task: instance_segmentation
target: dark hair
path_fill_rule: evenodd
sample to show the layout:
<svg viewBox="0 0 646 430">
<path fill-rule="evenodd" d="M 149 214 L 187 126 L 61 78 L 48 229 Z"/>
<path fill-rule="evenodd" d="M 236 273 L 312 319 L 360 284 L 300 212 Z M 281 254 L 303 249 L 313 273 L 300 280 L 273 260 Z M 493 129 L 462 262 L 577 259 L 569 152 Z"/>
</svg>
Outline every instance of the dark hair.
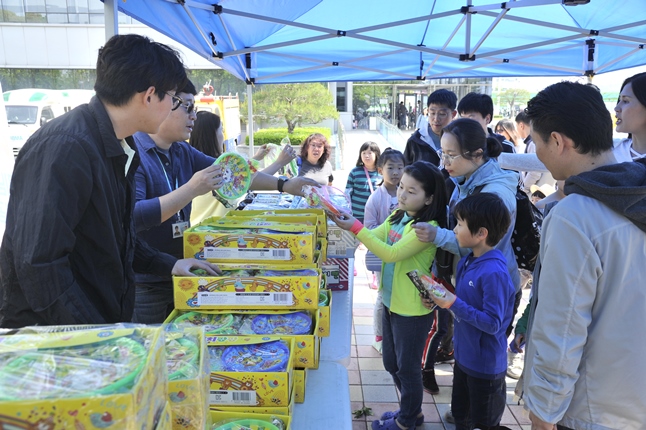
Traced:
<svg viewBox="0 0 646 430">
<path fill-rule="evenodd" d="M 207 111 L 200 111 L 197 115 L 192 131 L 190 135 L 189 144 L 201 152 L 212 157 L 216 158 L 220 156 L 222 152 L 222 142 L 218 142 L 217 135 L 217 131 L 221 124 L 221 120 L 219 116 Z"/>
<path fill-rule="evenodd" d="M 438 89 L 430 94 L 427 100 L 427 107 L 433 104 L 444 106 L 452 110 L 456 110 L 457 98 L 455 93 L 449 90 L 445 89 Z"/>
<path fill-rule="evenodd" d="M 504 118 L 497 123 L 495 132 L 498 133 L 497 128 L 501 127 L 509 134 L 511 142 L 516 146 L 518 146 L 522 140 L 519 136 L 516 130 L 515 122 L 510 119 Z"/>
<path fill-rule="evenodd" d="M 484 119 L 489 114 L 489 121 L 493 119 L 494 108 L 492 99 L 489 95 L 472 92 L 464 96 L 460 101 L 457 109 L 460 114 L 461 115 L 472 112 L 477 112 L 481 114 Z"/>
<path fill-rule="evenodd" d="M 331 149 L 329 144 L 325 136 L 319 133 L 313 133 L 306 138 L 302 145 L 300 155 L 301 159 L 307 159 L 308 152 L 308 148 L 311 142 L 316 141 L 322 141 L 324 144 L 324 149 L 323 153 L 319 159 L 317 164 L 319 167 L 323 167 L 328 159 L 330 155 Z"/>
<path fill-rule="evenodd" d="M 632 90 L 640 104 L 646 107 L 646 72 L 642 72 L 634 75 L 626 79 L 622 84 L 620 91 L 621 92 L 627 84 L 632 84 Z M 621 98 L 619 97 L 617 103 Z"/>
<path fill-rule="evenodd" d="M 548 141 L 552 132 L 558 132 L 572 139 L 574 147 L 580 154 L 586 154 L 597 155 L 605 151 L 611 150 L 613 146 L 612 129 L 613 125 L 610 114 L 604 103 L 602 95 L 594 89 L 583 84 L 570 82 L 560 82 L 547 87 L 530 100 L 525 111 L 531 122 L 532 130 L 540 136 L 542 140 Z"/>
<path fill-rule="evenodd" d="M 478 150 L 482 150 L 482 156 L 485 161 L 491 158 L 496 158 L 502 151 L 502 145 L 496 138 L 486 135 L 480 123 L 474 120 L 467 118 L 460 118 L 453 121 L 443 129 L 443 133 L 449 133 L 455 137 L 460 148 L 461 155 L 466 159 L 471 160 L 475 158 L 479 155 Z"/>
<path fill-rule="evenodd" d="M 434 220 L 443 228 L 447 227 L 446 211 L 446 207 L 448 203 L 448 197 L 444 178 L 439 168 L 426 161 L 418 161 L 405 167 L 404 172 L 420 183 L 424 192 L 427 197 L 433 196 L 432 202 L 416 213 L 411 222 L 426 222 Z M 405 210 L 398 209 L 390 217 L 391 224 L 399 223 L 405 214 Z"/>
<path fill-rule="evenodd" d="M 191 81 L 187 79 L 186 83 L 182 88 L 177 90 L 178 93 L 183 93 L 188 94 L 197 95 L 197 91 L 195 86 L 194 85 Z"/>
<path fill-rule="evenodd" d="M 541 199 L 545 198 L 547 196 L 540 190 L 535 190 L 531 195 L 531 197 L 537 197 Z"/>
<path fill-rule="evenodd" d="M 377 167 L 382 168 L 389 161 L 398 160 L 405 164 L 405 159 L 403 155 L 400 151 L 391 148 L 387 148 L 380 156 L 377 163 Z"/>
<path fill-rule="evenodd" d="M 376 154 L 375 162 L 375 166 L 379 165 L 378 164 L 380 155 L 381 155 L 381 151 L 377 143 L 370 141 L 366 141 L 368 142 L 363 143 L 361 147 L 360 146 L 359 156 L 357 160 L 356 167 L 360 167 L 364 166 L 361 156 L 362 152 L 363 152 L 369 149 Z"/>
<path fill-rule="evenodd" d="M 520 123 L 521 122 L 527 125 L 528 127 L 530 124 L 530 122 L 528 118 L 526 113 L 523 110 L 516 115 L 515 120 L 516 123 Z"/>
<path fill-rule="evenodd" d="M 134 34 L 116 35 L 110 38 L 103 47 L 99 49 L 96 70 L 96 81 L 94 87 L 97 97 L 108 104 L 115 106 L 122 106 L 128 103 L 136 93 L 145 92 L 150 87 L 154 87 L 159 100 L 163 100 L 167 91 L 172 91 L 185 86 L 188 79 L 185 69 L 178 52 L 163 44 L 155 42 L 146 37 Z"/>
<path fill-rule="evenodd" d="M 510 224 L 511 220 L 510 213 L 502 200 L 498 195 L 491 193 L 484 192 L 471 195 L 460 201 L 456 204 L 453 210 L 454 216 L 458 219 L 466 222 L 469 230 L 472 235 L 477 234 L 480 228 L 487 228 L 488 234 L 485 243 L 491 247 L 496 246 L 504 236 Z"/>
</svg>

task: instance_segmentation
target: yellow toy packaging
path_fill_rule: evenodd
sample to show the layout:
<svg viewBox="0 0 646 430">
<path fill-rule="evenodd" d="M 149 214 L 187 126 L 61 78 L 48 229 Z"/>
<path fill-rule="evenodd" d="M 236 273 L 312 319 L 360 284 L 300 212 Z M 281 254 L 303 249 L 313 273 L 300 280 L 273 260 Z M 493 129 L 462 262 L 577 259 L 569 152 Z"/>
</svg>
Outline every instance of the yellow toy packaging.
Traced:
<svg viewBox="0 0 646 430">
<path fill-rule="evenodd" d="M 296 219 L 303 219 L 302 217 L 316 216 L 317 222 L 317 235 L 322 238 L 326 238 L 328 233 L 328 224 L 327 217 L 324 211 L 321 209 L 309 208 L 311 209 L 287 209 L 265 210 L 250 210 L 246 209 L 242 211 L 229 211 L 226 216 L 251 218 L 277 221 L 282 222 L 287 219 L 294 219 L 286 217 L 296 217 Z"/>
<path fill-rule="evenodd" d="M 265 414 L 248 413 L 240 412 L 218 411 L 211 411 L 211 419 L 214 421 L 213 430 L 230 430 L 253 429 L 278 429 L 291 430 L 290 419 L 289 415 Z"/>
<path fill-rule="evenodd" d="M 292 386 L 292 391 L 290 395 L 290 403 L 286 406 L 276 406 L 272 405 L 260 406 L 243 406 L 245 405 L 237 406 L 215 405 L 210 406 L 210 411 L 215 411 L 230 412 L 246 414 L 250 413 L 253 414 L 271 414 L 292 416 L 295 402 L 295 386 Z"/>
<path fill-rule="evenodd" d="M 174 304 L 176 309 L 191 310 L 233 309 L 270 309 L 283 308 L 314 309 L 318 308 L 319 292 L 319 287 L 321 283 L 321 270 L 315 266 L 311 268 L 293 270 L 291 265 L 284 270 L 280 267 L 270 269 L 266 266 L 219 264 L 220 268 L 223 272 L 223 276 L 207 276 L 173 277 L 174 295 Z"/>
<path fill-rule="evenodd" d="M 188 258 L 192 257 L 213 262 L 248 263 L 265 263 L 270 262 L 274 265 L 286 265 L 313 262 L 315 252 L 318 246 L 316 220 L 315 216 L 303 216 L 300 223 L 291 222 L 255 221 L 249 220 L 243 217 L 232 217 L 210 218 L 184 232 L 184 256 Z"/>
<path fill-rule="evenodd" d="M 318 337 L 329 337 L 330 335 L 331 314 L 332 302 L 332 294 L 330 290 L 324 289 L 325 290 L 320 290 L 319 295 L 318 314 L 319 312 L 318 333 Z"/>
<path fill-rule="evenodd" d="M 293 385 L 293 365 L 295 343 L 293 338 L 274 336 L 266 336 L 261 338 L 217 336 L 207 336 L 206 340 L 209 348 L 210 376 L 209 401 L 211 405 L 246 406 L 266 407 L 271 406 L 289 406 Z"/>
<path fill-rule="evenodd" d="M 307 369 L 294 369 L 294 387 L 295 403 L 303 403 L 305 400 L 305 390 L 307 373 Z"/>
<path fill-rule="evenodd" d="M 96 429 L 113 428 L 133 430 L 164 428 L 164 410 L 167 405 L 166 364 L 162 329 L 145 327 L 105 326 L 85 329 L 71 328 L 67 331 L 26 333 L 0 337 L 0 429 Z M 59 326 L 50 330 L 65 329 Z"/>
</svg>

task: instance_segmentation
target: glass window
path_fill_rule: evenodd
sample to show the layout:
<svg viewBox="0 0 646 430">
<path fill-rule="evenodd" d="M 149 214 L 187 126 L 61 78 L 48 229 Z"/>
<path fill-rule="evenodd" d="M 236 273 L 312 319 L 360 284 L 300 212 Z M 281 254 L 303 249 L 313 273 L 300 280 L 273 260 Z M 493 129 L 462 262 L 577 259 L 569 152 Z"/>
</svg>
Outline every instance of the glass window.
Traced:
<svg viewBox="0 0 646 430">
<path fill-rule="evenodd" d="M 21 0 L 2 0 L 3 18 L 3 22 L 25 22 L 25 14 L 24 7 Z"/>
<path fill-rule="evenodd" d="M 103 14 L 104 10 L 104 4 L 99 0 L 87 0 L 89 11 L 91 13 L 98 13 Z"/>
<path fill-rule="evenodd" d="M 84 13 L 82 14 L 77 14 L 72 13 L 68 14 L 69 23 L 80 24 L 88 24 L 89 22 L 89 14 Z"/>
<path fill-rule="evenodd" d="M 337 111 L 344 112 L 346 111 L 346 88 L 344 87 L 337 87 L 336 96 L 336 103 Z"/>
<path fill-rule="evenodd" d="M 26 12 L 37 12 L 42 13 L 46 12 L 45 1 L 46 0 L 25 0 L 24 3 Z"/>
<path fill-rule="evenodd" d="M 103 14 L 99 14 L 91 13 L 89 15 L 89 19 L 91 24 L 105 24 L 105 18 Z"/>
<path fill-rule="evenodd" d="M 120 12 L 118 14 L 118 23 L 121 24 L 131 24 L 132 22 L 132 18 Z"/>
<path fill-rule="evenodd" d="M 9 124 L 35 124 L 37 119 L 36 118 L 39 109 L 35 106 L 22 106 L 18 105 L 12 106 L 7 104 L 5 107 L 7 118 Z"/>
<path fill-rule="evenodd" d="M 58 24 L 63 23 L 67 23 L 68 21 L 68 17 L 66 13 L 58 14 L 60 13 L 48 13 L 47 16 L 47 22 L 50 23 L 56 23 Z"/>
<path fill-rule="evenodd" d="M 31 23 L 45 23 L 47 22 L 47 18 L 45 13 L 27 12 L 26 13 L 26 22 Z"/>
<path fill-rule="evenodd" d="M 46 9 L 48 13 L 66 13 L 67 11 L 67 7 L 66 0 L 46 0 Z M 54 22 L 50 20 L 49 20 L 49 22 Z M 61 21 L 57 21 L 55 22 L 59 22 Z"/>
<path fill-rule="evenodd" d="M 88 11 L 88 1 L 86 0 L 67 0 L 67 9 L 68 13 L 87 13 Z"/>
</svg>

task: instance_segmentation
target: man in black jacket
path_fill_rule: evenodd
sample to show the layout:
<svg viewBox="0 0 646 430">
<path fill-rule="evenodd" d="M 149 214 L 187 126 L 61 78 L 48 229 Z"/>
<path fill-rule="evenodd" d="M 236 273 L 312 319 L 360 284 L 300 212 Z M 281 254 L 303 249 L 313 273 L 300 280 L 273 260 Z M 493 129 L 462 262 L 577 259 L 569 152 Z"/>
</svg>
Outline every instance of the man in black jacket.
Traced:
<svg viewBox="0 0 646 430">
<path fill-rule="evenodd" d="M 493 132 L 489 125 L 493 117 L 494 112 L 493 101 L 489 95 L 472 92 L 463 97 L 458 105 L 458 110 L 460 117 L 464 117 L 472 119 L 480 123 L 488 136 L 496 139 L 502 144 L 503 152 L 512 153 L 516 152 L 514 144 L 501 135 Z"/>
<path fill-rule="evenodd" d="M 134 271 L 166 275 L 170 273 L 188 276 L 192 267 L 200 267 L 215 275 L 214 265 L 193 259 L 181 260 L 153 249 L 137 238 L 132 215 L 135 202 L 134 174 L 140 161 L 131 135 L 138 131 L 156 133 L 176 102 L 175 90 L 184 86 L 187 79 L 183 64 L 174 49 L 133 34 L 112 37 L 99 52 L 97 64 L 96 96 L 91 101 L 46 124 L 30 138 L 18 155 L 12 179 L 5 234 L 0 249 L 0 327 L 19 327 L 27 325 L 89 324 L 127 322 L 131 321 L 134 302 Z"/>
<path fill-rule="evenodd" d="M 427 101 L 428 111 L 427 119 L 421 121 L 420 128 L 413 133 L 407 142 L 404 153 L 405 162 L 407 166 L 417 161 L 427 161 L 439 167 L 440 163 L 440 159 L 436 152 L 440 149 L 440 138 L 442 129 L 452 121 L 457 114 L 456 108 L 457 100 L 457 96 L 451 91 L 444 89 L 439 89 L 430 94 Z"/>
</svg>

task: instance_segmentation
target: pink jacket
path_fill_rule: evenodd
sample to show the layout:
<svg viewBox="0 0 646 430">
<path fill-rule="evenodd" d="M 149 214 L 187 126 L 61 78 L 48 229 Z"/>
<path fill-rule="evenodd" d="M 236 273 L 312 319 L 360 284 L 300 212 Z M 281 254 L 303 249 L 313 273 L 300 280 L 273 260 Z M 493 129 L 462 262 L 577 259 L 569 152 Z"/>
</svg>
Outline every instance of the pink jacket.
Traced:
<svg viewBox="0 0 646 430">
<path fill-rule="evenodd" d="M 391 197 L 383 184 L 375 190 L 368 199 L 365 207 L 364 226 L 369 229 L 373 229 L 383 223 L 391 213 L 390 207 L 391 203 Z"/>
</svg>

